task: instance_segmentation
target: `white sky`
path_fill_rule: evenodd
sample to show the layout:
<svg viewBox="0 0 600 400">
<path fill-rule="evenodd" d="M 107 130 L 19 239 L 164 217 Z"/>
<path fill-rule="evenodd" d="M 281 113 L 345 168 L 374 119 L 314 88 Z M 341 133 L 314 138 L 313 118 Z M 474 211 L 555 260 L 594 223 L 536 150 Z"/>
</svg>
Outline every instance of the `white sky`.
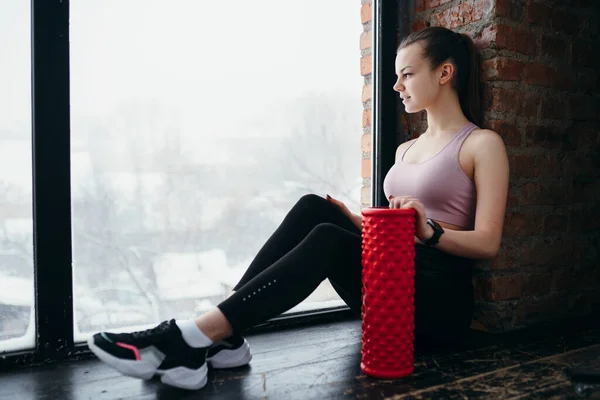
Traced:
<svg viewBox="0 0 600 400">
<path fill-rule="evenodd" d="M 348 133 L 348 140 L 341 144 L 339 151 L 356 153 L 356 177 L 360 178 L 361 90 L 359 37 L 362 31 L 359 0 L 263 0 L 257 3 L 246 0 L 214 1 L 196 0 L 71 0 L 71 50 L 72 188 L 85 180 L 89 162 L 86 151 L 87 135 L 99 124 L 112 133 L 123 133 L 129 140 L 159 142 L 171 123 L 182 133 L 183 147 L 199 153 L 195 157 L 205 160 L 209 151 L 216 160 L 223 157 L 224 137 L 261 136 L 266 140 L 273 135 L 281 135 L 281 105 L 310 93 L 334 95 L 335 99 L 355 99 L 358 108 L 347 117 L 355 122 L 356 130 Z M 31 192 L 31 138 L 30 0 L 0 0 L 0 182 L 18 185 L 26 194 Z M 110 161 L 122 143 L 113 143 L 106 137 L 107 157 Z M 28 220 L 19 219 L 12 225 L 27 230 L 32 228 Z M 156 123 L 157 138 L 146 134 L 147 125 Z M 32 330 L 26 344 L 13 344 L 18 348 L 33 344 Z M 166 121 L 156 118 L 153 110 L 167 114 Z M 129 120 L 140 121 L 138 126 L 127 130 Z M 31 284 L 25 294 L 27 299 L 33 299 Z M 12 347 L 4 342 L 2 350 Z M 0 289 L 6 297 L 6 287 Z M 135 108 L 142 103 L 141 112 Z"/>
<path fill-rule="evenodd" d="M 126 104 L 153 101 L 172 111 L 176 124 L 183 132 L 184 146 L 210 146 L 210 140 L 225 136 L 251 134 L 247 127 L 255 119 L 268 121 L 270 107 L 311 91 L 334 93 L 359 100 L 363 82 L 359 72 L 360 1 L 356 0 L 266 0 L 252 3 L 246 0 L 226 1 L 173 0 L 169 2 L 154 0 L 72 0 L 71 5 L 71 84 L 72 142 L 75 146 L 82 138 L 78 139 L 79 123 L 90 117 L 110 124 L 108 115 Z M 0 130 L 16 131 L 22 139 L 30 137 L 30 47 L 29 0 L 0 0 Z M 30 183 L 30 149 L 14 143 L 0 151 L 0 180 Z M 360 135 L 360 117 L 358 113 L 348 117 L 356 119 L 358 135 Z M 263 136 L 275 134 L 260 124 Z M 348 146 L 360 145 L 358 136 Z"/>
</svg>

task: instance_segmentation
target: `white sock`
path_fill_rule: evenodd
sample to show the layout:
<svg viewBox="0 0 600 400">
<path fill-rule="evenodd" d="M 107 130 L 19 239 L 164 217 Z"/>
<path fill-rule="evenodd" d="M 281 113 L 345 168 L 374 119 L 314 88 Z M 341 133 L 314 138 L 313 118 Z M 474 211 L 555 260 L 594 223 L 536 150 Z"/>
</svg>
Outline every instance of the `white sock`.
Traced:
<svg viewBox="0 0 600 400">
<path fill-rule="evenodd" d="M 175 320 L 176 324 L 179 328 L 182 333 L 183 338 L 188 345 L 195 348 L 204 347 L 208 347 L 214 343 L 199 329 L 194 320 Z"/>
</svg>

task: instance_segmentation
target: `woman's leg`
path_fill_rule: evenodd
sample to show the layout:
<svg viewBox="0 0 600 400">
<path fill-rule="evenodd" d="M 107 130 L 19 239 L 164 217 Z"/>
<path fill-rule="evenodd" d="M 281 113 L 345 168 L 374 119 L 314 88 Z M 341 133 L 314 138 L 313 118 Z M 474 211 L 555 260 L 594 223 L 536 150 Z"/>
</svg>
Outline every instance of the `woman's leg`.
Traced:
<svg viewBox="0 0 600 400">
<path fill-rule="evenodd" d="M 415 346 L 418 351 L 434 351 L 440 348 L 456 345 L 463 339 L 469 330 L 474 308 L 474 293 L 471 277 L 473 261 L 465 258 L 450 255 L 434 248 L 417 245 L 415 263 L 416 268 L 415 285 Z"/>
<path fill-rule="evenodd" d="M 302 196 L 289 212 L 280 225 L 259 251 L 239 282 L 233 290 L 238 290 L 293 249 L 318 225 L 322 223 L 330 223 L 338 226 L 348 231 L 360 234 L 360 229 L 346 216 L 341 212 L 339 208 L 325 199 L 313 194 Z"/>
<path fill-rule="evenodd" d="M 329 277 L 342 289 L 340 295 L 355 310 L 360 310 L 361 286 L 360 282 L 361 260 L 361 237 L 359 233 L 349 231 L 331 223 L 321 223 L 311 230 L 301 242 L 269 267 L 247 282 L 230 297 L 218 305 L 218 309 L 199 317 L 196 321 L 199 328 L 214 341 L 226 337 L 233 332 L 239 333 L 246 329 L 289 310 L 309 296 L 323 280 Z"/>
</svg>

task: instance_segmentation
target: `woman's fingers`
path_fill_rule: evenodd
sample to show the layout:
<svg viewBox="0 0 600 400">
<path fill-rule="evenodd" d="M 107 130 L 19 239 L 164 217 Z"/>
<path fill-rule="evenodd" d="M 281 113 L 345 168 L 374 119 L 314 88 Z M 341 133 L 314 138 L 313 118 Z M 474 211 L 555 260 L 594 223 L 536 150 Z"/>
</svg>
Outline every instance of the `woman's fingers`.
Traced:
<svg viewBox="0 0 600 400">
<path fill-rule="evenodd" d="M 335 204 L 339 206 L 342 203 L 336 199 L 332 198 L 331 196 L 327 194 L 326 196 L 327 200 L 328 200 Z"/>
<path fill-rule="evenodd" d="M 404 208 L 408 202 L 413 201 L 414 203 L 414 201 L 418 202 L 418 199 L 415 198 L 411 196 L 400 196 L 396 197 L 390 196 L 390 208 Z"/>
<path fill-rule="evenodd" d="M 327 200 L 331 202 L 335 205 L 339 207 L 340 209 L 346 213 L 347 212 L 348 212 L 347 206 L 342 202 L 336 199 L 335 199 L 328 195 L 326 195 Z"/>
</svg>

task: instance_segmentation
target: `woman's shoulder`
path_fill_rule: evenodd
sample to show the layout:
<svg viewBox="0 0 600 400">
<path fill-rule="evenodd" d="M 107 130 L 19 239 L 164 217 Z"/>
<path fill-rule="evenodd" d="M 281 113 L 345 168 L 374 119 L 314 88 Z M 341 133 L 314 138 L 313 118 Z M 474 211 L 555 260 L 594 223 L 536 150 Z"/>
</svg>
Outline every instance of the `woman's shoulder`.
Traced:
<svg viewBox="0 0 600 400">
<path fill-rule="evenodd" d="M 503 159 L 507 158 L 507 152 L 505 144 L 500 134 L 490 129 L 475 128 L 464 143 L 463 147 L 466 152 L 467 159 L 472 160 L 474 166 L 479 162 L 486 162 L 494 160 Z"/>
<path fill-rule="evenodd" d="M 401 156 L 402 152 L 407 148 L 418 139 L 416 137 L 415 139 L 411 139 L 407 141 L 402 143 L 397 147 L 395 159 L 398 161 Z"/>
<path fill-rule="evenodd" d="M 505 144 L 501 136 L 496 132 L 494 130 L 482 128 L 475 128 L 470 134 L 464 144 L 475 153 L 479 152 L 482 149 L 494 148 L 498 149 L 498 148 L 502 149 L 505 148 Z"/>
</svg>

